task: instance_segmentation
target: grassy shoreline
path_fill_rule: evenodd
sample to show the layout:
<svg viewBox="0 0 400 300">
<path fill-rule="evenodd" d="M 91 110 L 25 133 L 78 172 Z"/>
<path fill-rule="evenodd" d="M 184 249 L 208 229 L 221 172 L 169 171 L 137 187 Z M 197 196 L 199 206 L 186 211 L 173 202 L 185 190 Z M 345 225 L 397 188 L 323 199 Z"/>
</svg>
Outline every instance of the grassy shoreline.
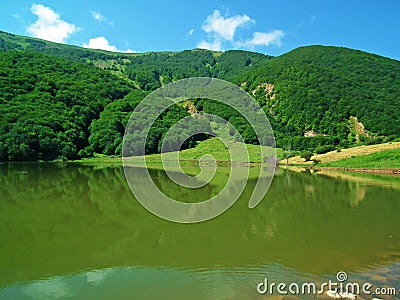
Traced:
<svg viewBox="0 0 400 300">
<path fill-rule="evenodd" d="M 377 145 L 355 147 L 313 156 L 312 159 L 316 159 L 320 162 L 315 165 L 313 161 L 306 162 L 299 157 L 294 157 L 289 159 L 289 167 L 304 167 L 315 170 L 323 170 L 357 172 L 400 175 L 400 142 L 396 142 Z M 254 145 L 246 145 L 238 143 L 232 143 L 230 146 L 235 152 L 237 160 L 232 162 L 228 151 L 224 144 L 217 139 L 211 139 L 200 142 L 195 148 L 179 151 L 179 153 L 173 152 L 163 154 L 164 164 L 160 154 L 153 154 L 144 156 L 148 167 L 160 169 L 170 166 L 175 167 L 178 160 L 183 169 L 199 169 L 199 160 L 205 155 L 211 153 L 219 167 L 242 166 L 249 166 L 253 167 L 262 166 L 265 162 L 261 155 L 260 146 Z M 71 162 L 89 165 L 106 166 L 117 166 L 123 164 L 123 158 L 117 157 L 98 156 L 98 157 L 77 160 Z M 275 154 L 282 159 L 283 153 L 282 149 L 273 149 L 266 146 L 263 150 L 267 155 Z M 133 166 L 140 165 L 143 157 L 133 157 L 125 159 L 125 162 Z M 280 160 L 279 166 L 285 168 L 286 164 L 286 160 Z"/>
<path fill-rule="evenodd" d="M 275 156 L 279 158 L 283 158 L 283 153 L 282 149 L 256 145 L 247 144 L 236 142 L 229 142 L 229 149 L 233 155 L 233 161 L 227 147 L 217 138 L 213 138 L 199 142 L 195 148 L 186 149 L 178 152 L 169 152 L 162 154 L 153 154 L 145 155 L 146 162 L 149 163 L 161 164 L 162 160 L 172 162 L 178 161 L 184 164 L 198 164 L 199 159 L 211 160 L 211 156 L 210 158 L 203 157 L 206 155 L 212 155 L 218 165 L 231 165 L 232 163 L 236 165 L 259 165 L 265 163 L 267 158 Z M 122 157 L 110 157 L 103 155 L 96 157 L 77 160 L 72 162 L 86 163 L 90 163 L 94 162 L 99 163 L 122 163 Z M 140 156 L 127 158 L 126 161 L 133 164 L 140 161 L 144 158 Z"/>
<path fill-rule="evenodd" d="M 311 157 L 311 160 L 315 160 L 319 161 L 321 166 L 324 164 L 349 159 L 356 157 L 364 156 L 388 150 L 394 150 L 399 151 L 400 147 L 400 142 L 391 142 L 387 143 L 365 146 L 365 145 L 344 149 L 339 150 L 341 151 L 332 151 L 322 154 L 316 154 Z M 289 165 L 313 165 L 313 161 L 305 162 L 300 156 L 297 156 L 289 158 Z M 286 164 L 286 160 L 281 160 L 281 164 Z M 368 167 L 358 165 L 357 167 Z M 350 164 L 345 167 L 352 167 Z M 345 163 L 350 163 L 349 161 Z M 379 158 L 382 159 L 383 157 Z"/>
</svg>

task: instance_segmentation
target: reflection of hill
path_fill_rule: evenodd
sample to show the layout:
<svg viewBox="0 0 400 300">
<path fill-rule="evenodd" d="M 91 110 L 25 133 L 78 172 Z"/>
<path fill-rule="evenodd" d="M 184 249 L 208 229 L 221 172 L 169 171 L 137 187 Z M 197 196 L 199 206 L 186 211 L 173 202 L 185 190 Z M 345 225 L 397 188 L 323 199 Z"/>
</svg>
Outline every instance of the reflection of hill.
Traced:
<svg viewBox="0 0 400 300">
<path fill-rule="evenodd" d="M 189 225 L 171 223 L 160 219 L 147 212 L 133 197 L 125 181 L 122 168 L 112 168 L 97 170 L 90 167 L 69 166 L 63 169 L 51 164 L 19 164 L 15 165 L 0 165 L 0 241 L 0 286 L 17 281 L 78 272 L 83 270 L 119 266 L 138 266 L 184 268 L 192 269 L 203 268 L 260 266 L 278 262 L 289 267 L 312 274 L 334 273 L 338 270 L 350 271 L 400 260 L 400 239 L 398 232 L 400 221 L 398 217 L 400 192 L 389 188 L 367 185 L 303 173 L 289 173 L 275 177 L 264 201 L 252 211 L 246 207 L 255 181 L 250 181 L 242 196 L 232 208 L 218 218 L 204 223 Z M 198 192 L 191 191 L 191 200 L 202 200 L 205 196 L 214 194 L 225 180 L 224 174 L 214 184 Z M 153 175 L 158 185 L 172 195 L 175 191 L 166 181 L 162 172 L 156 170 Z M 186 190 L 176 190 L 175 194 L 185 196 Z"/>
<path fill-rule="evenodd" d="M 370 185 L 385 186 L 389 188 L 400 190 L 400 177 L 391 175 L 381 174 L 376 174 L 357 172 L 338 171 L 322 170 L 317 170 L 318 174 L 327 176 L 332 177 L 343 179 L 343 180 L 357 182 Z"/>
</svg>

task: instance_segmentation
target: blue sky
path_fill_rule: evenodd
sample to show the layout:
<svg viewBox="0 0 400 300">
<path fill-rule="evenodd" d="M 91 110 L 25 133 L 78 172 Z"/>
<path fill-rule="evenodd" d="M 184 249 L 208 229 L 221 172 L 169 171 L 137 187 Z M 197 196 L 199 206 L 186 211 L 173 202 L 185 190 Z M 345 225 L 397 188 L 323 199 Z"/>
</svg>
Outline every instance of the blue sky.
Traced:
<svg viewBox="0 0 400 300">
<path fill-rule="evenodd" d="M 272 55 L 279 55 L 300 46 L 316 44 L 342 46 L 361 50 L 393 58 L 400 60 L 400 1 L 395 0 L 377 1 L 322 1 L 270 1 L 266 0 L 234 1 L 213 0 L 209 1 L 184 1 L 180 0 L 160 1 L 122 1 L 118 0 L 80 1 L 53 1 L 41 0 L 33 1 L 21 0 L 2 3 L 0 14 L 0 30 L 74 45 L 118 51 L 137 52 L 192 49 L 198 47 L 218 50 L 239 49 L 250 50 Z"/>
</svg>

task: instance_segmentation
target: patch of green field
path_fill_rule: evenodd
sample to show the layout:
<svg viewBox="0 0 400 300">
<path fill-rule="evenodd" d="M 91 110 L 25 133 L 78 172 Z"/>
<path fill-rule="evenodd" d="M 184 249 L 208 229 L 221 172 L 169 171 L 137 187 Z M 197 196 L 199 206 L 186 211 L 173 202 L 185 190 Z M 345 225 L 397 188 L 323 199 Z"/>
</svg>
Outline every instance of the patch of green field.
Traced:
<svg viewBox="0 0 400 300">
<path fill-rule="evenodd" d="M 216 161 L 231 161 L 231 156 L 226 146 L 217 138 L 212 138 L 207 140 L 199 142 L 197 146 L 194 148 L 179 151 L 179 160 L 188 161 L 195 161 L 200 159 L 203 155 L 210 154 L 213 156 Z M 235 153 L 236 163 L 246 162 L 255 163 L 262 163 L 263 161 L 259 145 L 255 145 L 245 144 L 247 151 L 243 151 L 244 143 L 234 142 L 229 142 L 229 147 L 232 152 Z M 276 155 L 279 159 L 283 157 L 283 153 L 282 149 L 274 149 L 263 145 L 264 158 L 273 155 L 273 151 L 276 150 Z M 159 154 L 146 155 L 147 161 L 161 160 L 161 155 Z M 175 158 L 177 153 L 171 152 L 169 153 L 164 153 L 163 155 L 166 160 Z"/>
<path fill-rule="evenodd" d="M 231 159 L 229 152 L 225 145 L 217 138 L 213 138 L 199 142 L 197 146 L 194 148 L 179 151 L 179 160 L 185 164 L 191 164 L 197 162 L 202 156 L 209 154 L 213 156 L 216 161 L 229 163 Z M 237 160 L 234 162 L 239 163 L 247 162 L 254 163 L 261 163 L 263 160 L 260 149 L 260 146 L 256 145 L 252 145 L 235 142 L 230 142 L 229 146 L 232 152 L 235 152 Z M 99 164 L 104 163 L 119 164 L 122 162 L 121 158 L 115 157 L 108 157 L 104 155 L 97 155 L 97 157 L 93 158 L 84 159 L 76 161 L 82 163 L 97 163 Z M 278 158 L 283 158 L 283 150 L 278 148 L 276 149 L 270 147 L 262 146 L 264 154 L 267 156 L 273 155 L 273 151 L 275 150 Z M 153 154 L 149 155 L 146 155 L 146 162 L 154 164 L 161 163 L 161 154 Z M 163 153 L 164 160 L 176 160 L 176 152 Z M 134 163 L 137 157 L 128 158 L 128 161 Z M 247 157 L 246 151 L 243 151 L 243 144 L 246 148 L 249 156 Z"/>
<path fill-rule="evenodd" d="M 400 148 L 388 150 L 381 151 L 366 155 L 356 156 L 338 161 L 334 161 L 326 163 L 320 164 L 320 166 L 331 167 L 356 168 L 384 169 L 393 168 L 400 168 Z"/>
<path fill-rule="evenodd" d="M 161 160 L 161 154 L 146 155 L 146 167 L 151 169 L 179 171 L 179 165 L 185 173 L 192 176 L 197 176 L 200 172 L 199 159 L 204 155 L 208 154 L 212 155 L 217 162 L 218 166 L 218 172 L 229 175 L 231 171 L 231 161 L 229 153 L 224 144 L 217 138 L 213 138 L 199 142 L 195 148 L 179 151 L 179 164 L 176 164 L 176 152 L 164 153 L 164 161 Z M 241 144 L 233 142 L 230 142 L 231 151 L 236 152 L 238 160 L 233 163 L 238 163 L 237 167 L 240 167 L 240 163 L 254 163 L 249 171 L 249 178 L 258 178 L 260 175 L 260 169 L 262 160 L 260 150 L 260 146 L 256 145 Z M 111 157 L 103 155 L 96 155 L 96 157 L 73 161 L 81 164 L 93 166 L 97 168 L 105 168 L 122 165 L 122 158 L 118 157 Z M 140 157 L 123 158 L 125 163 L 134 167 L 140 167 Z M 270 147 L 263 147 L 264 155 L 268 156 L 273 155 L 274 149 Z M 282 149 L 276 149 L 275 153 L 280 158 L 284 157 Z M 246 151 L 242 152 L 242 146 L 246 146 L 250 159 L 247 158 Z M 246 168 L 243 168 L 243 176 L 247 176 Z"/>
</svg>

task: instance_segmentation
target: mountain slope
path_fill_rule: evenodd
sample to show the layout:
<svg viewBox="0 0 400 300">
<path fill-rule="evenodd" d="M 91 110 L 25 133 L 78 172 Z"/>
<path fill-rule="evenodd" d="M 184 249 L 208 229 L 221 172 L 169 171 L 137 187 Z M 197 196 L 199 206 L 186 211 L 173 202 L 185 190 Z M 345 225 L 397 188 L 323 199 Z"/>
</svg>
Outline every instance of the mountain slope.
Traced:
<svg viewBox="0 0 400 300">
<path fill-rule="evenodd" d="M 82 62 L 89 62 L 118 76 L 133 82 L 141 89 L 150 91 L 155 89 L 174 80 L 191 77 L 215 77 L 227 80 L 231 80 L 241 73 L 255 69 L 261 62 L 271 57 L 263 54 L 245 51 L 235 50 L 223 52 L 219 52 L 199 49 L 187 50 L 179 52 L 122 53 L 118 53 L 101 50 L 89 49 L 46 41 L 34 38 L 16 35 L 0 31 L 0 52 L 13 50 L 48 54 L 54 56 Z"/>
<path fill-rule="evenodd" d="M 109 73 L 88 64 L 80 63 L 47 55 L 36 53 L 8 51 L 10 52 L 0 52 L 0 113 L 2 117 L 0 121 L 0 160 L 50 160 L 59 157 L 76 158 L 79 152 L 87 146 L 89 133 L 88 128 L 92 120 L 96 118 L 107 104 L 123 97 L 129 93 L 133 86 Z"/>
<path fill-rule="evenodd" d="M 89 49 L 79 47 L 71 45 L 57 43 L 30 37 L 16 35 L 11 33 L 0 31 L 0 51 L 5 51 L 12 50 L 42 53 L 78 61 L 79 60 L 96 59 L 113 58 L 118 57 L 118 53 L 115 53 L 103 50 Z"/>
<path fill-rule="evenodd" d="M 216 52 L 197 49 L 178 52 L 140 53 L 130 54 L 88 49 L 66 45 L 0 32 L 0 112 L 3 118 L 0 124 L 0 160 L 8 160 L 70 158 L 90 156 L 94 153 L 120 154 L 123 131 L 130 113 L 138 102 L 151 91 L 172 81 L 188 77 L 203 76 L 221 78 L 237 84 L 254 96 L 268 115 L 276 137 L 278 147 L 289 147 L 293 150 L 309 150 L 321 153 L 337 148 L 390 141 L 400 138 L 400 62 L 360 51 L 337 47 L 315 46 L 301 47 L 278 57 L 273 57 L 246 51 L 236 51 Z M 206 99 L 194 99 L 192 109 L 220 115 L 239 127 L 247 144 L 257 142 L 250 126 L 231 109 Z M 165 122 L 160 121 L 152 133 L 152 145 L 148 147 L 149 153 L 158 152 L 160 143 L 166 131 Z M 188 114 L 181 105 L 165 113 L 169 122 Z"/>
<path fill-rule="evenodd" d="M 323 144 L 325 139 L 328 143 L 339 144 L 344 147 L 352 145 L 356 142 L 356 133 L 350 117 L 356 117 L 369 133 L 360 138 L 373 143 L 400 136 L 400 62 L 398 61 L 359 51 L 338 47 L 310 46 L 299 48 L 281 56 L 265 62 L 263 66 L 254 71 L 241 77 L 240 82 L 246 82 L 245 88 L 250 91 L 255 91 L 260 84 L 267 83 L 273 85 L 274 99 L 265 99 L 265 93 L 255 95 L 266 111 L 270 113 L 281 136 L 280 141 L 284 140 L 288 143 L 293 143 L 295 148 L 315 147 L 315 142 Z M 311 130 L 318 138 L 299 138 Z"/>
</svg>

